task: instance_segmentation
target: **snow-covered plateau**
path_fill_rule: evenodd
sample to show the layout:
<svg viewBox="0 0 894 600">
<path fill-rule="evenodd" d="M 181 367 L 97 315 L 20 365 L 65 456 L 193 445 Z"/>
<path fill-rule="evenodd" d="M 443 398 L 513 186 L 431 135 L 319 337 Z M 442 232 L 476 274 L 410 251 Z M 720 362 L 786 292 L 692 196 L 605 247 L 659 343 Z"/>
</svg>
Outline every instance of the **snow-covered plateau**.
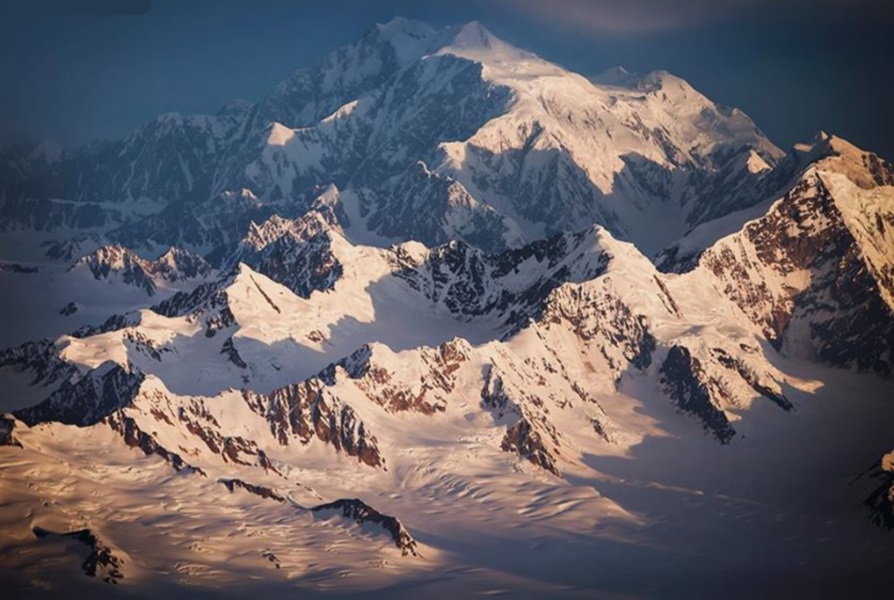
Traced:
<svg viewBox="0 0 894 600">
<path fill-rule="evenodd" d="M 826 132 L 783 153 L 740 110 L 716 105 L 683 80 L 663 71 L 638 76 L 618 68 L 589 79 L 514 47 L 475 23 L 439 30 L 400 18 L 374 28 L 312 69 L 298 70 L 257 103 L 230 102 L 216 115 L 162 115 L 124 139 L 76 148 L 0 146 L 0 584 L 9 597 L 510 597 L 555 598 L 880 597 L 890 588 L 894 535 L 894 165 Z"/>
</svg>

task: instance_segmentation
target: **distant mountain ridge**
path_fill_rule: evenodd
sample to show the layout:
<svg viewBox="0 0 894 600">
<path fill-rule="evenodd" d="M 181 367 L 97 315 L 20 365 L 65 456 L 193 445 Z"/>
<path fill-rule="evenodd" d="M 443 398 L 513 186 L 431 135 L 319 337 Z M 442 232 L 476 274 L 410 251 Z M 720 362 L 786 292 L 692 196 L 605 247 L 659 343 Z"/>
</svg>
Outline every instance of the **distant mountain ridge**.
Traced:
<svg viewBox="0 0 894 600">
<path fill-rule="evenodd" d="M 0 211 L 6 229 L 98 228 L 120 243 L 144 242 L 207 252 L 234 239 L 226 232 L 273 213 L 297 216 L 307 209 L 316 188 L 334 184 L 342 191 L 346 214 L 358 239 L 417 240 L 432 246 L 456 238 L 490 251 L 517 246 L 547 235 L 597 224 L 653 253 L 694 225 L 756 201 L 747 192 L 783 155 L 740 110 L 719 108 L 679 78 L 660 71 L 644 76 L 628 75 L 624 86 L 594 83 L 496 38 L 477 22 L 436 31 L 421 23 L 400 19 L 372 28 L 358 42 L 335 52 L 314 69 L 297 71 L 257 104 L 230 103 L 217 116 L 165 114 L 146 124 L 125 139 L 54 154 L 51 162 L 32 152 L 22 155 L 5 149 L 0 161 L 10 176 L 3 178 Z M 649 229 L 648 221 L 664 220 L 665 227 Z M 235 196 L 254 199 L 249 203 L 227 200 Z"/>
</svg>

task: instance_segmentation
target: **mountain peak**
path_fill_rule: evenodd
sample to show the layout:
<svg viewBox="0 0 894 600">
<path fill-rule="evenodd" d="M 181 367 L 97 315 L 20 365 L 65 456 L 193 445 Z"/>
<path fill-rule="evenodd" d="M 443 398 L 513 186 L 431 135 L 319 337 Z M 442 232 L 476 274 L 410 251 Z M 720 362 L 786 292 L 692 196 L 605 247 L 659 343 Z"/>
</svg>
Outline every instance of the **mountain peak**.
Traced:
<svg viewBox="0 0 894 600">
<path fill-rule="evenodd" d="M 792 149 L 795 154 L 808 154 L 812 153 L 819 154 L 823 153 L 823 150 L 827 150 L 831 148 L 835 140 L 840 139 L 827 133 L 825 130 L 819 130 L 809 142 L 800 142 L 793 145 Z"/>
<path fill-rule="evenodd" d="M 854 157 L 858 159 L 865 152 L 848 141 L 833 134 L 829 134 L 821 129 L 813 138 L 810 142 L 795 144 L 792 149 L 794 154 L 801 157 L 804 164 L 814 162 L 827 157 L 836 156 Z"/>
<path fill-rule="evenodd" d="M 661 90 L 667 92 L 674 89 L 680 90 L 684 92 L 695 91 L 687 81 L 663 69 L 659 69 L 651 72 L 642 77 L 639 83 L 640 87 L 646 90 L 651 91 Z"/>
<path fill-rule="evenodd" d="M 403 36 L 419 36 L 430 35 L 435 32 L 429 25 L 423 22 L 409 19 L 401 16 L 396 16 L 385 23 L 378 23 L 374 26 L 386 39 Z"/>
<path fill-rule="evenodd" d="M 636 83 L 642 79 L 641 75 L 629 71 L 622 66 L 614 66 L 594 76 L 590 76 L 590 81 L 595 84 L 604 86 L 621 87 L 633 87 Z"/>
<path fill-rule="evenodd" d="M 383 24 L 376 24 L 375 29 L 380 37 L 391 45 L 400 64 L 405 64 L 420 56 L 430 44 L 436 33 L 428 24 L 418 21 L 410 20 L 399 16 Z"/>
<path fill-rule="evenodd" d="M 260 224 L 253 221 L 249 224 L 248 232 L 241 242 L 245 245 L 258 249 L 264 248 L 271 243 L 286 235 L 290 235 L 297 240 L 306 241 L 316 236 L 323 234 L 331 235 L 335 233 L 333 225 L 326 220 L 318 211 L 310 211 L 296 219 L 286 219 L 275 213 Z"/>
<path fill-rule="evenodd" d="M 841 154 L 842 153 L 849 152 L 864 153 L 865 151 L 845 139 L 833 134 L 829 134 L 824 131 L 820 131 L 816 138 L 817 142 L 827 146 L 837 153 Z"/>
<path fill-rule="evenodd" d="M 616 66 L 589 78 L 591 82 L 599 86 L 619 87 L 651 92 L 676 88 L 684 91 L 693 90 L 692 86 L 685 80 L 663 69 L 655 70 L 645 74 L 631 72 L 621 66 Z"/>
<path fill-rule="evenodd" d="M 340 191 L 335 183 L 330 183 L 324 187 L 320 193 L 316 197 L 313 203 L 314 206 L 335 208 L 340 202 Z"/>
<path fill-rule="evenodd" d="M 533 54 L 522 50 L 504 41 L 493 34 L 478 21 L 472 21 L 463 25 L 448 28 L 443 31 L 441 38 L 437 44 L 440 48 L 437 54 L 449 54 L 475 61 L 485 63 L 499 63 L 538 58 Z"/>
<path fill-rule="evenodd" d="M 793 145 L 792 154 L 799 170 L 804 171 L 812 168 L 821 171 L 831 171 L 844 175 L 859 187 L 865 189 L 894 183 L 894 166 L 871 152 L 867 152 L 844 139 L 821 130 L 811 142 Z"/>
<path fill-rule="evenodd" d="M 477 20 L 473 20 L 463 25 L 457 27 L 454 39 L 458 42 L 463 42 L 469 44 L 489 46 L 495 41 L 499 41 L 486 27 Z"/>
<path fill-rule="evenodd" d="M 265 246 L 273 240 L 285 234 L 292 225 L 292 221 L 284 218 L 277 214 L 273 214 L 267 219 L 259 224 L 254 221 L 250 222 L 247 233 L 242 242 L 257 248 L 261 248 Z"/>
</svg>

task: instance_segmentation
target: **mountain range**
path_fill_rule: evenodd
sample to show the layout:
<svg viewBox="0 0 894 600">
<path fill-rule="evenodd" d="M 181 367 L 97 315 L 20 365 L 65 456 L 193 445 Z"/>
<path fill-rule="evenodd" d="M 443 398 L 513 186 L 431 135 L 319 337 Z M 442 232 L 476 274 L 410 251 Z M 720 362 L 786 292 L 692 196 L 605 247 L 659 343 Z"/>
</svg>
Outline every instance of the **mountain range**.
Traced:
<svg viewBox="0 0 894 600">
<path fill-rule="evenodd" d="M 891 378 L 894 371 L 894 165 L 824 131 L 783 153 L 741 110 L 716 105 L 683 80 L 662 70 L 639 76 L 619 67 L 588 79 L 499 39 L 478 23 L 440 29 L 400 18 L 378 25 L 313 68 L 296 71 L 258 102 L 233 101 L 214 115 L 162 115 L 123 139 L 68 150 L 49 145 L 0 147 L 0 275 L 3 285 L 2 377 L 0 550 L 12 589 L 51 594 L 186 593 L 282 595 L 511 593 L 535 597 L 611 595 L 716 597 L 719 585 L 736 594 L 876 593 L 892 557 Z"/>
</svg>

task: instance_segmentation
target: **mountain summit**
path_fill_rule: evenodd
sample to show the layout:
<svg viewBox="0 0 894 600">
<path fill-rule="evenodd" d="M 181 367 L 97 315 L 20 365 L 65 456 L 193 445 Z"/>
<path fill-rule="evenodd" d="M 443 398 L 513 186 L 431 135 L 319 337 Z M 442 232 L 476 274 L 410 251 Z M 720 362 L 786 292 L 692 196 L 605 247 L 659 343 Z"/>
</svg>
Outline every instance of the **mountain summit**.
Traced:
<svg viewBox="0 0 894 600">
<path fill-rule="evenodd" d="M 161 246 L 177 245 L 206 252 L 230 237 L 218 229 L 276 212 L 300 215 L 318 187 L 334 184 L 340 188 L 353 239 L 385 243 L 415 239 L 431 245 L 458 238 L 489 251 L 515 247 L 543 236 L 599 224 L 651 255 L 701 222 L 759 201 L 743 191 L 783 156 L 742 112 L 717 106 L 678 78 L 661 71 L 644 76 L 627 75 L 625 86 L 586 79 L 497 38 L 478 22 L 436 31 L 424 24 L 399 18 L 371 29 L 355 43 L 332 53 L 318 67 L 297 71 L 254 105 L 227 108 L 214 117 L 169 115 L 147 124 L 125 140 L 75 152 L 51 164 L 27 162 L 3 183 L 7 227 L 30 227 L 42 216 L 66 226 L 107 228 L 112 239 L 126 243 L 136 238 Z M 260 202 L 224 223 L 207 218 L 225 196 L 249 191 Z M 135 213 L 125 202 L 138 202 L 149 214 Z M 57 204 L 50 197 L 75 202 Z"/>
</svg>

